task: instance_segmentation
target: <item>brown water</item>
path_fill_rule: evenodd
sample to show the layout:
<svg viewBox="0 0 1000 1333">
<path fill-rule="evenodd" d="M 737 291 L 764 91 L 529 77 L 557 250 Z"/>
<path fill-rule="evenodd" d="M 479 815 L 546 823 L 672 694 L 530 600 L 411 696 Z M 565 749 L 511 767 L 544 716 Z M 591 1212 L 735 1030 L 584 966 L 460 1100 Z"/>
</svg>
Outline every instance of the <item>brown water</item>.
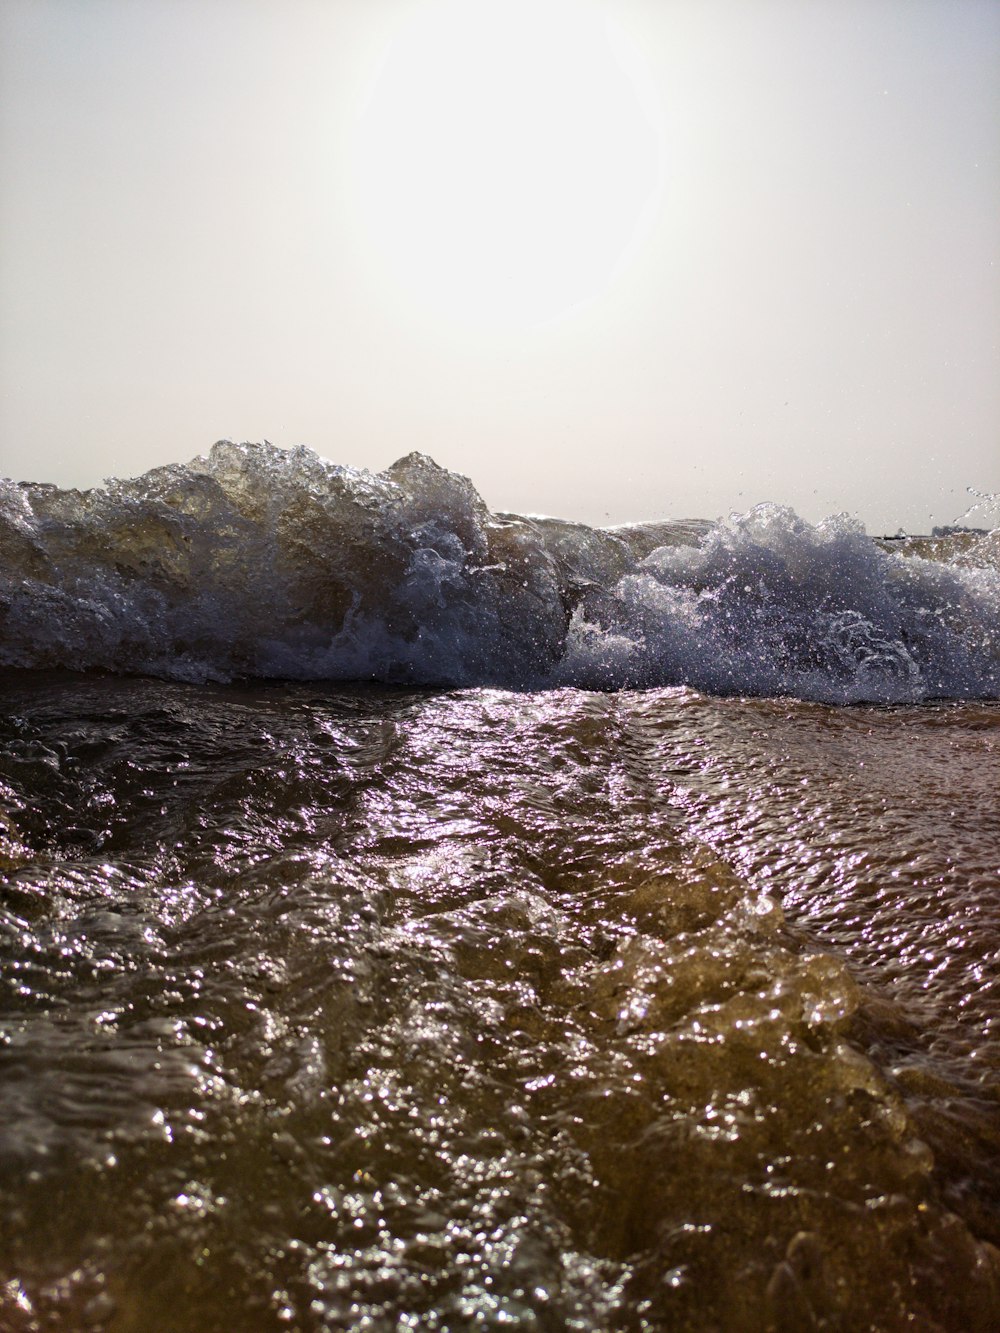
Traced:
<svg viewBox="0 0 1000 1333">
<path fill-rule="evenodd" d="M 270 1330 L 996 1329 L 1000 1320 L 1000 704 L 879 708 L 707 697 L 686 689 L 626 693 L 372 690 L 300 685 L 221 687 L 12 671 L 0 684 L 0 1329 L 199 1333 Z"/>
</svg>

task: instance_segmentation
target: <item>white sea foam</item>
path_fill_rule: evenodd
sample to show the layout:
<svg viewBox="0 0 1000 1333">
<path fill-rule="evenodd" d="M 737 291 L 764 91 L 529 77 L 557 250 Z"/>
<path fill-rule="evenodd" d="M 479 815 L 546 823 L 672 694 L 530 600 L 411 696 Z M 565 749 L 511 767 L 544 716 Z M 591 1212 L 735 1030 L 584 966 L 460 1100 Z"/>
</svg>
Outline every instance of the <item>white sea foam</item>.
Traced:
<svg viewBox="0 0 1000 1333">
<path fill-rule="evenodd" d="M 577 524 L 491 514 L 469 481 L 414 453 L 379 476 L 326 463 L 308 450 L 221 442 L 205 458 L 85 493 L 24 484 L 0 484 L 0 665 L 137 672 L 194 680 L 257 676 L 539 687 L 564 683 L 599 689 L 684 683 L 709 692 L 792 695 L 830 701 L 910 701 L 930 697 L 1000 697 L 1000 581 L 996 536 L 969 540 L 945 559 L 887 551 L 844 515 L 813 527 L 782 506 L 761 505 L 726 524 L 680 523 L 602 531 Z"/>
<path fill-rule="evenodd" d="M 598 671 L 607 685 L 685 683 L 710 691 L 794 695 L 831 701 L 903 701 L 929 697 L 995 694 L 1000 653 L 1000 577 L 993 567 L 966 568 L 888 554 L 869 539 L 861 526 L 842 515 L 814 527 L 783 507 L 762 504 L 726 526 L 716 525 L 697 546 L 664 547 L 653 552 L 606 594 L 575 615 L 565 665 L 584 679 Z"/>
</svg>

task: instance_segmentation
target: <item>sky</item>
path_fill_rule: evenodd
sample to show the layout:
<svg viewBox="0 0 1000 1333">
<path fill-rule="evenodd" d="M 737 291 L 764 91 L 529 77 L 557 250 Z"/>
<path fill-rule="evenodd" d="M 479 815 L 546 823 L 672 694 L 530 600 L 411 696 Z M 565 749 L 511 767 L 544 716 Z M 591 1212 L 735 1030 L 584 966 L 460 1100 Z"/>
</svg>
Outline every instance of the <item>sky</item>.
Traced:
<svg viewBox="0 0 1000 1333">
<path fill-rule="evenodd" d="M 0 0 L 0 475 L 81 487 L 203 454 L 219 437 L 308 446 L 332 461 L 379 471 L 414 448 L 471 477 L 490 507 L 608 523 L 683 516 L 718 517 L 766 500 L 790 505 L 809 521 L 847 510 L 876 532 L 921 531 L 959 519 L 981 493 L 1000 492 L 1000 10 L 998 0 Z"/>
</svg>

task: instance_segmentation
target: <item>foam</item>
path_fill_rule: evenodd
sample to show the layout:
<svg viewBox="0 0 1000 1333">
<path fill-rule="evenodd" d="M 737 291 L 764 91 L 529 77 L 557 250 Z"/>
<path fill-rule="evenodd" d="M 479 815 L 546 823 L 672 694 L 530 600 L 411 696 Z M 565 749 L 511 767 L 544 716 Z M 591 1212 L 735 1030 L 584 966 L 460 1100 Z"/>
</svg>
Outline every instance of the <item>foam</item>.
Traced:
<svg viewBox="0 0 1000 1333">
<path fill-rule="evenodd" d="M 725 523 L 683 522 L 601 530 L 555 520 L 491 514 L 470 481 L 412 453 L 379 475 L 327 463 L 308 450 L 223 441 L 204 457 L 84 492 L 0 482 L 0 665 L 136 672 L 199 682 L 246 676 L 541 688 L 566 684 L 599 689 L 685 684 L 707 692 L 780 695 L 839 702 L 1000 696 L 1000 584 L 996 535 L 971 539 L 945 560 L 885 550 L 845 515 L 812 526 L 782 506 L 764 504 Z"/>
</svg>

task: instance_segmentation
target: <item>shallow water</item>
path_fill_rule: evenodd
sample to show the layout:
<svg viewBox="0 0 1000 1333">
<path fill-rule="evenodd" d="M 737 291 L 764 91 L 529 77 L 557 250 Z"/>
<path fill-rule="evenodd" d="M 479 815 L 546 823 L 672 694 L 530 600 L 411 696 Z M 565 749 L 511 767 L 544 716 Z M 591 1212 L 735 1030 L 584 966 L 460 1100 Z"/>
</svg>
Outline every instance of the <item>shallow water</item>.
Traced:
<svg viewBox="0 0 1000 1333">
<path fill-rule="evenodd" d="M 711 697 L 683 688 L 617 693 L 424 690 L 281 684 L 223 686 L 15 670 L 0 678 L 0 1326 L 5 1330 L 354 1330 L 994 1329 L 1000 1322 L 1000 780 L 1000 704 L 978 702 L 881 707 Z"/>
</svg>

